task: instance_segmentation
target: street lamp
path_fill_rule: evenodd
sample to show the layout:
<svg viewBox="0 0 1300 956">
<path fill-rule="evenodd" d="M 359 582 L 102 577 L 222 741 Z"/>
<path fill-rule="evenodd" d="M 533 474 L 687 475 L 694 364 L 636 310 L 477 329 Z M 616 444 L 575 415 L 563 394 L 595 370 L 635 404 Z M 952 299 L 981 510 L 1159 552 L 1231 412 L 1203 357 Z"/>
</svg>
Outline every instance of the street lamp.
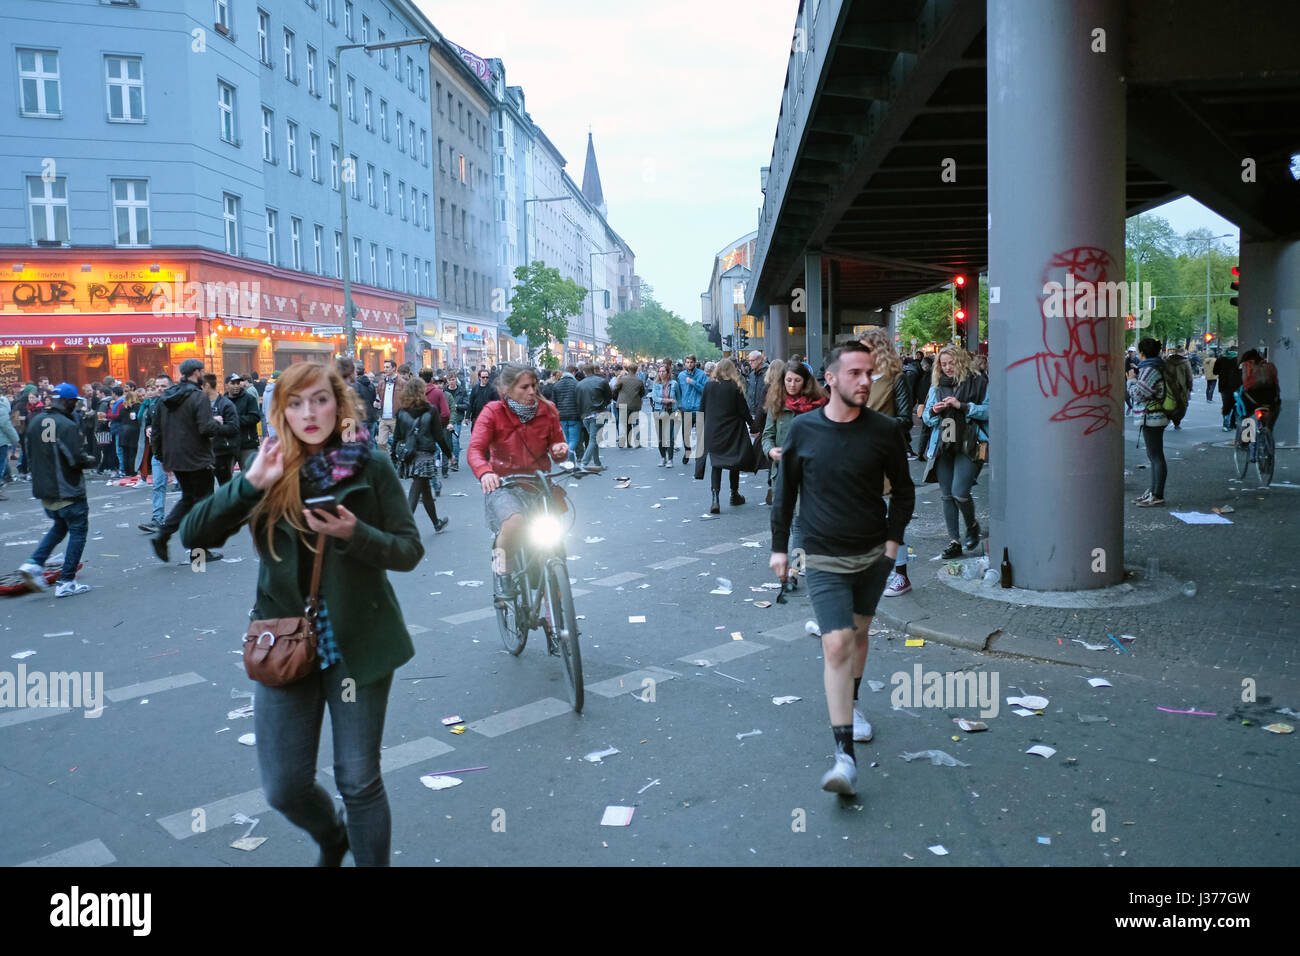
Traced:
<svg viewBox="0 0 1300 956">
<path fill-rule="evenodd" d="M 350 243 L 347 213 L 347 191 L 341 176 L 339 186 L 341 219 L 343 280 L 343 287 L 345 311 L 344 324 L 346 338 L 345 353 L 348 357 L 356 358 L 355 306 L 352 299 L 350 267 Z M 335 49 L 335 61 L 338 65 L 340 82 L 343 77 L 341 54 L 349 50 L 360 48 L 369 51 L 383 50 L 430 42 L 426 37 L 376 44 L 356 44 L 338 45 Z M 348 154 L 345 147 L 342 94 L 337 103 L 340 162 L 346 168 Z M 357 172 L 354 168 L 351 175 L 356 176 Z"/>
</svg>

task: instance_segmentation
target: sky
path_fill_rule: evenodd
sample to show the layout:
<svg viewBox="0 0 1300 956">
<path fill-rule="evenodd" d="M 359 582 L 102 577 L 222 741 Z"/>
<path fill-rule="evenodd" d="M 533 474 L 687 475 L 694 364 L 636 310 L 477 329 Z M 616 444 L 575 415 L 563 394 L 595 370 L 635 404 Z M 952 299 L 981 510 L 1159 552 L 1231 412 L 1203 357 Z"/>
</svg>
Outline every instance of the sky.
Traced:
<svg viewBox="0 0 1300 956">
<path fill-rule="evenodd" d="M 739 7 L 713 0 L 661 0 L 653 4 L 597 0 L 481 0 L 458 4 L 415 0 L 445 37 L 482 57 L 503 60 L 508 84 L 523 86 L 527 111 L 566 158 L 568 174 L 581 186 L 588 128 L 592 133 L 610 224 L 635 251 L 637 273 L 653 287 L 660 302 L 690 322 L 700 319 L 700 295 L 709 283 L 714 255 L 756 228 L 761 199 L 759 168 L 769 164 L 798 5 L 797 0 L 751 0 Z M 1236 228 L 1188 197 L 1156 209 L 1180 235 L 1199 227 L 1236 235 Z"/>
</svg>

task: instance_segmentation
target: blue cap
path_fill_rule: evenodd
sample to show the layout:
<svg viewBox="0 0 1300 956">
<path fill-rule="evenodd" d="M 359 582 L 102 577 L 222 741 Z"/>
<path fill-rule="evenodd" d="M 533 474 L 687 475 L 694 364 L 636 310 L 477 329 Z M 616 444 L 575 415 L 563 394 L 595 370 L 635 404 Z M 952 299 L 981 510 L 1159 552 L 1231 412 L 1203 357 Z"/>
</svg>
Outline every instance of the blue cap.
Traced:
<svg viewBox="0 0 1300 956">
<path fill-rule="evenodd" d="M 53 392 L 54 396 L 59 398 L 77 400 L 80 396 L 76 385 L 66 382 L 64 382 L 54 387 Z"/>
</svg>

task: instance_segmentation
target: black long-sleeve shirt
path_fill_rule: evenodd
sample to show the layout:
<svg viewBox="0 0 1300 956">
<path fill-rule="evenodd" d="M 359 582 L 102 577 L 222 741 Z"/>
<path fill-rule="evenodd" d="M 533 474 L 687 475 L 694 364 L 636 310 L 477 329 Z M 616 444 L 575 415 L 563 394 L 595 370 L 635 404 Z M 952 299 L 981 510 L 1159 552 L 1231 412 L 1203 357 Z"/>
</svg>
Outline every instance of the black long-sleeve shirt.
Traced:
<svg viewBox="0 0 1300 956">
<path fill-rule="evenodd" d="M 785 440 L 771 514 L 772 550 L 776 553 L 787 553 L 796 497 L 800 503 L 801 546 L 807 554 L 856 555 L 865 553 L 890 540 L 901 541 L 915 507 L 915 491 L 901 434 L 893 420 L 866 407 L 852 422 L 838 423 L 827 418 L 824 407 L 795 417 Z M 888 509 L 882 496 L 883 480 L 887 477 L 892 487 Z"/>
</svg>

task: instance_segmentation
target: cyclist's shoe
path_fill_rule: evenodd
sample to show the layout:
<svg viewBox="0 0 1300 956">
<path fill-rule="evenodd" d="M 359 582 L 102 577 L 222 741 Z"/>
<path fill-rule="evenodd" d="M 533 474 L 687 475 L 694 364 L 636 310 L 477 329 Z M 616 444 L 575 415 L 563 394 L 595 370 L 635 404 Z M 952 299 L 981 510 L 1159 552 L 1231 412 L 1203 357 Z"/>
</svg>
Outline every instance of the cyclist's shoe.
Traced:
<svg viewBox="0 0 1300 956">
<path fill-rule="evenodd" d="M 1150 497 L 1145 500 L 1137 502 L 1137 507 L 1162 507 L 1165 503 L 1165 498 L 1160 498 Z"/>
<path fill-rule="evenodd" d="M 873 737 L 873 730 L 871 724 L 866 719 L 859 709 L 855 707 L 853 711 L 853 738 L 854 742 L 870 742 Z"/>
<path fill-rule="evenodd" d="M 963 551 L 961 542 L 957 541 L 952 541 L 945 549 L 940 556 L 946 560 L 956 559 L 962 557 Z"/>
<path fill-rule="evenodd" d="M 823 776 L 821 784 L 823 789 L 830 792 L 848 796 L 856 793 L 856 761 L 845 753 L 836 753 L 834 766 Z"/>
<path fill-rule="evenodd" d="M 495 594 L 507 602 L 511 602 L 515 600 L 517 596 L 517 585 L 513 574 L 495 574 Z"/>
</svg>

